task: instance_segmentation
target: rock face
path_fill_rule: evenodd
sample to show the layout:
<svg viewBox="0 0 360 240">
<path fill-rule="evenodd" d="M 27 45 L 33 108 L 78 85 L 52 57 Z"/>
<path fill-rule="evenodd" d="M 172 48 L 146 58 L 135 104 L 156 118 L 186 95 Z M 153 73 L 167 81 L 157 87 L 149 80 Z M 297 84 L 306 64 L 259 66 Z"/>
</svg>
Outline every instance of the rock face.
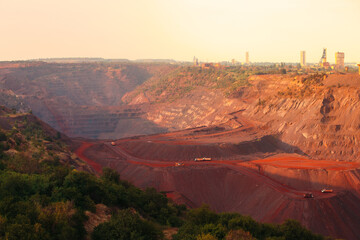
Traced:
<svg viewBox="0 0 360 240">
<path fill-rule="evenodd" d="M 191 92 L 183 98 L 176 101 L 170 104 L 160 104 L 157 106 L 152 108 L 147 112 L 146 117 L 148 120 L 153 122 L 160 126 L 173 130 L 177 130 L 196 127 L 216 125 L 228 122 L 234 117 L 229 114 L 239 110 L 239 101 L 236 99 L 226 99 L 220 91 L 210 91 L 204 88 L 200 88 Z"/>
<path fill-rule="evenodd" d="M 360 89 L 355 86 L 345 86 L 335 87 L 329 84 L 336 79 L 341 83 L 344 75 L 333 76 L 328 80 L 324 80 L 324 85 L 317 88 L 311 95 L 300 98 L 292 97 L 270 96 L 266 97 L 266 103 L 261 106 L 255 106 L 254 101 L 243 114 L 252 119 L 256 119 L 262 122 L 272 131 L 281 134 L 281 140 L 291 145 L 297 146 L 309 155 L 315 158 L 324 159 L 350 160 L 359 161 L 359 152 L 358 143 L 360 135 L 360 110 L 359 106 L 360 102 Z M 353 84 L 360 83 L 360 78 L 355 76 Z"/>
</svg>

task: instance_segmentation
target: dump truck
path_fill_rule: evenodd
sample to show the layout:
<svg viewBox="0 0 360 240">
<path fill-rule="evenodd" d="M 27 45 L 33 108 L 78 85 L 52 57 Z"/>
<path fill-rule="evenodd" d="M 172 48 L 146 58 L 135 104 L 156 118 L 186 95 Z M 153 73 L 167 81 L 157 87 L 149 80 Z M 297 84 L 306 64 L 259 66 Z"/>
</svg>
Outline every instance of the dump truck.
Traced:
<svg viewBox="0 0 360 240">
<path fill-rule="evenodd" d="M 313 194 L 311 193 L 305 193 L 304 196 L 304 198 L 314 198 Z"/>
<path fill-rule="evenodd" d="M 331 193 L 334 191 L 331 189 L 327 189 L 325 188 L 320 191 L 323 193 Z"/>
<path fill-rule="evenodd" d="M 195 158 L 194 161 L 210 161 L 213 159 L 204 157 L 202 158 Z"/>
<path fill-rule="evenodd" d="M 184 166 L 184 163 L 180 162 L 175 162 L 175 166 Z"/>
</svg>

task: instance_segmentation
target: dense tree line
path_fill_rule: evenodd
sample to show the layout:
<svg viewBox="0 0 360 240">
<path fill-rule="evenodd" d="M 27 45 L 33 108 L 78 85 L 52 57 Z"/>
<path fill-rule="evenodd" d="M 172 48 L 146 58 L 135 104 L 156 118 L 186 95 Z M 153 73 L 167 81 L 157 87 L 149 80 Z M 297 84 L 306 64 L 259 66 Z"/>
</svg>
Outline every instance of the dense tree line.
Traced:
<svg viewBox="0 0 360 240">
<path fill-rule="evenodd" d="M 86 233 L 84 227 L 87 218 L 85 211 L 96 211 L 96 204 L 102 203 L 109 207 L 114 214 L 113 218 L 108 224 L 112 227 L 111 223 L 115 220 L 115 225 L 119 224 L 118 216 L 126 216 L 144 227 L 140 232 L 139 228 L 130 229 L 131 235 L 136 237 L 142 235 L 147 239 L 160 239 L 162 235 L 158 226 L 164 225 L 176 227 L 182 225 L 182 219 L 179 217 L 186 208 L 172 203 L 162 194 L 151 188 L 142 190 L 125 181 L 121 180 L 119 174 L 111 169 L 104 169 L 102 176 L 97 177 L 87 172 L 77 171 L 70 165 L 65 165 L 60 162 L 58 154 L 66 154 L 65 145 L 60 139 L 60 134 L 49 133 L 43 129 L 41 124 L 25 114 L 19 114 L 19 116 L 6 118 L 3 114 L 2 118 L 8 120 L 12 127 L 7 130 L 0 128 L 0 239 L 83 239 Z M 97 231 L 101 230 L 102 224 Z"/>
<path fill-rule="evenodd" d="M 11 239 L 83 239 L 85 233 L 83 224 L 87 219 L 83 211 L 95 211 L 97 203 L 102 203 L 112 208 L 115 214 L 113 219 L 108 223 L 110 227 L 120 224 L 118 216 L 124 216 L 144 227 L 130 230 L 144 234 L 150 234 L 152 238 L 147 235 L 145 239 L 159 239 L 161 235 L 151 222 L 155 222 L 161 225 L 180 226 L 182 222 L 178 215 L 186 208 L 170 203 L 166 197 L 151 188 L 141 190 L 126 181 L 121 181 L 114 171 L 105 168 L 103 176 L 99 178 L 89 173 L 77 171 L 55 162 L 51 164 L 47 162 L 41 166 L 47 169 L 40 173 L 19 173 L 8 169 L 4 164 L 0 173 L 0 238 Z M 121 209 L 134 209 L 134 213 Z M 144 217 L 150 221 L 141 220 L 139 216 Z M 97 232 L 102 230 L 100 226 Z"/>
<path fill-rule="evenodd" d="M 323 236 L 315 234 L 301 226 L 301 224 L 294 220 L 287 220 L 281 225 L 257 222 L 250 217 L 235 213 L 223 213 L 217 214 L 209 209 L 208 205 L 203 205 L 202 207 L 195 209 L 188 210 L 185 223 L 179 228 L 178 233 L 174 236 L 173 240 L 236 240 L 240 239 L 249 240 L 255 239 L 274 240 L 306 239 L 308 240 L 312 239 L 316 240 L 324 239 Z"/>
</svg>

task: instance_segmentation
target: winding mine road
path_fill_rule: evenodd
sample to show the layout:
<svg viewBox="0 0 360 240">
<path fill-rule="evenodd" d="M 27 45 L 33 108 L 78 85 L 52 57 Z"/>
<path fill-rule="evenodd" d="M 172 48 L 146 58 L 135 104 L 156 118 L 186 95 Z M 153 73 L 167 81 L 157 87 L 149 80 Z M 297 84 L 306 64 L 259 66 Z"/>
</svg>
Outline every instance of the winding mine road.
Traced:
<svg viewBox="0 0 360 240">
<path fill-rule="evenodd" d="M 213 160 L 211 161 L 204 162 L 184 161 L 184 165 L 178 167 L 183 167 L 201 165 L 220 165 L 225 166 L 231 169 L 252 179 L 260 184 L 264 184 L 269 187 L 291 198 L 304 199 L 304 194 L 310 192 L 313 194 L 316 199 L 323 198 L 328 198 L 332 197 L 336 195 L 336 193 L 329 193 L 323 194 L 320 190 L 314 191 L 301 191 L 293 188 L 287 185 L 285 185 L 263 174 L 259 171 L 254 170 L 246 166 L 241 162 L 234 160 Z M 139 158 L 131 155 L 124 149 L 120 145 L 112 146 L 110 142 L 104 142 L 103 143 L 109 151 L 111 151 L 123 159 L 130 164 L 142 165 L 154 168 L 158 168 L 175 167 L 175 162 L 169 162 L 149 160 Z M 95 143 L 82 142 L 82 144 L 75 152 L 82 160 L 86 162 L 91 166 L 99 173 L 101 173 L 101 165 L 85 156 L 84 152 Z"/>
<path fill-rule="evenodd" d="M 75 151 L 76 155 L 82 160 L 84 161 L 92 167 L 97 173 L 101 173 L 102 171 L 102 166 L 96 162 L 92 160 L 84 155 L 84 151 L 94 145 L 94 143 L 86 142 L 82 142 L 81 146 Z"/>
</svg>

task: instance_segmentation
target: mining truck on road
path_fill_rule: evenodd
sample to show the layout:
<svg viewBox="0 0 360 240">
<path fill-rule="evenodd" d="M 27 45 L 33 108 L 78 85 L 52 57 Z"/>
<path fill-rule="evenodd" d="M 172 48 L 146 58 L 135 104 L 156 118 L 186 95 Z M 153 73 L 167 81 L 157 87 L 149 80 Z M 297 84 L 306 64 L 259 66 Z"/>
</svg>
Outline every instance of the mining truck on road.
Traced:
<svg viewBox="0 0 360 240">
<path fill-rule="evenodd" d="M 304 198 L 314 198 L 313 194 L 311 193 L 305 193 L 304 196 Z"/>
<path fill-rule="evenodd" d="M 325 188 L 320 191 L 323 193 L 331 193 L 334 191 L 331 189 L 325 189 Z"/>
<path fill-rule="evenodd" d="M 204 157 L 202 158 L 195 158 L 194 161 L 210 161 L 213 159 Z"/>
</svg>

